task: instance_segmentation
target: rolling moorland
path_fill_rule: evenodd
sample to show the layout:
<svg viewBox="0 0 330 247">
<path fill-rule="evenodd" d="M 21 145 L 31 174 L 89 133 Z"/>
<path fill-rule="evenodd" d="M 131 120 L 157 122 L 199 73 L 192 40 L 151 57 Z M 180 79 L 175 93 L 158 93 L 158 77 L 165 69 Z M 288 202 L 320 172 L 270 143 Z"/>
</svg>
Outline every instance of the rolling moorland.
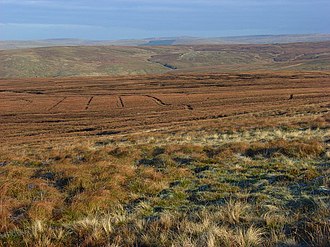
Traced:
<svg viewBox="0 0 330 247">
<path fill-rule="evenodd" d="M 20 78 L 86 76 L 126 75 L 147 74 L 155 74 L 171 72 L 228 72 L 243 71 L 274 70 L 319 71 L 330 70 L 330 41 L 326 42 L 263 45 L 205 45 L 183 46 L 168 46 L 156 47 L 152 46 L 134 47 L 110 46 L 85 46 L 63 47 L 54 47 L 0 51 L 0 78 Z"/>
<path fill-rule="evenodd" d="M 145 47 L 59 47 L 1 51 L 0 80 L 0 222 L 0 246 L 243 246 L 330 246 L 330 81 L 329 42 L 268 45 L 212 45 Z"/>
</svg>

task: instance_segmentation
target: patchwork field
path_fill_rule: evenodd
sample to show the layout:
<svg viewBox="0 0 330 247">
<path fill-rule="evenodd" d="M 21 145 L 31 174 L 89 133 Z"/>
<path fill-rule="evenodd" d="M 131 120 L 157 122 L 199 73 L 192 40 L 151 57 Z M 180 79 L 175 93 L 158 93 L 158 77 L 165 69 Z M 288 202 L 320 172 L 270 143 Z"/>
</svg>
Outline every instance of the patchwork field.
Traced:
<svg viewBox="0 0 330 247">
<path fill-rule="evenodd" d="M 0 215 L 0 246 L 231 246 L 329 246 L 330 240 L 330 162 L 330 123 L 330 72 L 267 72 L 238 73 L 180 73 L 159 75 L 108 77 L 5 79 L 0 80 Z"/>
</svg>

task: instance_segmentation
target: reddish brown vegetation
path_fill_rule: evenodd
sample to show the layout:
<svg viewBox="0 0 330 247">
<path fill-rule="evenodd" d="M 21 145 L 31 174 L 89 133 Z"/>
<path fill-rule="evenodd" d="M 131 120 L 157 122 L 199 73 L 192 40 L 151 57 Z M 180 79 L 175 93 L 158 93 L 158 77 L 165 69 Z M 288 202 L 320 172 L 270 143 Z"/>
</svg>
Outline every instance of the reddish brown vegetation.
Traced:
<svg viewBox="0 0 330 247">
<path fill-rule="evenodd" d="M 279 125 L 295 125 L 304 127 L 304 123 L 318 127 L 325 125 L 329 108 L 330 92 L 330 73 L 281 73 L 215 74 L 193 74 L 125 77 L 74 78 L 66 79 L 38 79 L 0 80 L 0 125 L 2 132 L 1 139 L 2 143 L 14 142 L 18 143 L 44 140 L 65 139 L 78 136 L 101 137 L 117 134 L 136 133 L 148 130 L 156 130 L 169 132 L 179 130 L 209 128 L 235 129 Z M 289 100 L 291 93 L 295 98 Z"/>
</svg>

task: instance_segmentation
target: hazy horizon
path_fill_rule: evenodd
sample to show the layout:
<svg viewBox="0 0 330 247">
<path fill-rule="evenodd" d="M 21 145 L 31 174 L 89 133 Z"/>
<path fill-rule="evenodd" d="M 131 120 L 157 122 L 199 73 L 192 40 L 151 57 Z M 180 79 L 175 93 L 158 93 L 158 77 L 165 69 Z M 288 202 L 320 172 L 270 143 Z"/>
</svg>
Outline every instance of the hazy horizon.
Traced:
<svg viewBox="0 0 330 247">
<path fill-rule="evenodd" d="M 85 41 L 115 41 L 136 40 L 169 39 L 178 39 L 182 38 L 195 39 L 215 39 L 217 38 L 222 39 L 231 38 L 260 37 L 260 38 L 265 37 L 288 36 L 292 37 L 297 36 L 305 36 L 330 35 L 330 31 L 329 33 L 305 33 L 297 34 L 299 33 L 293 34 L 267 34 L 247 35 L 243 35 L 221 36 L 204 36 L 206 37 L 200 36 L 166 36 L 168 37 L 163 36 L 145 37 L 137 38 L 131 37 L 133 38 L 105 39 L 87 39 L 81 38 L 63 37 L 59 38 L 55 37 L 54 38 L 52 37 L 40 39 L 1 39 L 1 37 L 0 36 L 0 41 L 23 41 L 21 42 L 28 41 L 47 41 L 66 40 L 70 40 L 74 41 L 75 40 L 80 41 L 78 40 Z"/>
<path fill-rule="evenodd" d="M 0 18 L 0 40 L 30 40 L 71 38 L 76 39 L 99 40 L 141 39 L 148 37 L 178 37 L 182 36 L 199 37 L 221 37 L 263 35 L 300 34 L 325 34 L 330 33 L 329 21 L 330 2 L 323 0 L 310 1 L 302 0 L 248 0 L 244 1 L 240 0 L 203 0 L 170 0 L 165 2 L 154 0 L 113 0 L 109 1 L 101 0 L 92 1 L 82 0 L 0 0 L 0 7 L 2 11 Z"/>
</svg>

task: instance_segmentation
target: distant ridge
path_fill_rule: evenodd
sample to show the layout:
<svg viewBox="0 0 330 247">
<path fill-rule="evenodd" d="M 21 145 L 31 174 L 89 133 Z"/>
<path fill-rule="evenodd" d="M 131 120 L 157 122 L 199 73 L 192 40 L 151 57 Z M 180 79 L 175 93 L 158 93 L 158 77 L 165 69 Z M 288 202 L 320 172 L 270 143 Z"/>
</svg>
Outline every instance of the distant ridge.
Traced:
<svg viewBox="0 0 330 247">
<path fill-rule="evenodd" d="M 202 38 L 196 37 L 164 37 L 140 39 L 112 40 L 99 40 L 67 39 L 50 39 L 42 40 L 20 41 L 14 40 L 4 41 L 0 41 L 0 50 L 22 49 L 27 48 L 49 47 L 56 46 L 106 46 L 110 45 L 121 46 L 158 46 L 181 45 L 198 45 L 235 44 L 271 44 L 280 43 L 278 44 L 286 43 L 309 42 L 315 42 L 330 41 L 330 34 L 299 34 L 293 35 L 265 35 L 243 36 L 219 37 Z"/>
</svg>

